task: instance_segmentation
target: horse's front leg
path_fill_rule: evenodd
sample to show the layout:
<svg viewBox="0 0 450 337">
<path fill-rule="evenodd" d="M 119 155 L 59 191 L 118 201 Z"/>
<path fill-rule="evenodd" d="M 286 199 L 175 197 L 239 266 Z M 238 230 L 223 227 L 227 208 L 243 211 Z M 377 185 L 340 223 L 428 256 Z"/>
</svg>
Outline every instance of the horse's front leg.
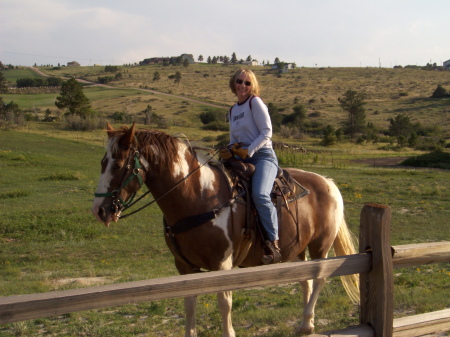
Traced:
<svg viewBox="0 0 450 337">
<path fill-rule="evenodd" d="M 231 313 L 232 307 L 232 291 L 227 291 L 225 292 L 221 292 L 217 294 L 218 302 L 218 306 L 222 316 L 222 322 L 223 328 L 222 337 L 235 337 L 235 332 L 232 325 Z"/>
<path fill-rule="evenodd" d="M 192 296 L 190 297 L 185 297 L 184 299 L 185 311 L 186 318 L 185 331 L 185 337 L 195 337 L 197 336 L 196 329 L 196 308 L 197 298 L 196 296 Z"/>
<path fill-rule="evenodd" d="M 306 282 L 302 282 L 304 301 L 305 304 L 303 312 L 303 320 L 300 326 L 295 330 L 296 334 L 312 334 L 314 331 L 314 318 L 315 306 L 317 302 L 320 293 L 324 286 L 326 282 L 326 278 L 320 278 L 313 281 L 313 287 L 312 293 L 310 293 L 311 285 L 311 280 Z"/>
</svg>

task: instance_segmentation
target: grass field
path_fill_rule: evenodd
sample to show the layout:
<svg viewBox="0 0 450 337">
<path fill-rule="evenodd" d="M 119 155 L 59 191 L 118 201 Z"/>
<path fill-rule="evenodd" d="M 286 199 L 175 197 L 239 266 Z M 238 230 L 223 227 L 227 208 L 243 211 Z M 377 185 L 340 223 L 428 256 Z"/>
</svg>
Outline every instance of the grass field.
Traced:
<svg viewBox="0 0 450 337">
<path fill-rule="evenodd" d="M 37 74 L 37 73 L 33 71 L 29 68 L 20 68 L 16 69 L 4 71 L 1 71 L 6 79 L 7 80 L 12 83 L 15 84 L 17 79 L 24 78 L 41 78 L 43 77 Z"/>
<path fill-rule="evenodd" d="M 17 130 L 0 130 L 0 286 L 2 296 L 50 291 L 176 275 L 172 257 L 164 243 L 160 210 L 155 206 L 106 228 L 95 220 L 90 210 L 104 152 L 104 134 L 99 132 L 83 133 L 63 131 L 51 123 L 40 123 L 31 127 Z M 334 178 L 344 197 L 346 217 L 352 231 L 358 233 L 360 211 L 365 203 L 373 202 L 390 205 L 392 212 L 392 245 L 449 240 L 448 217 L 450 213 L 450 182 L 448 171 L 427 169 L 399 168 L 383 168 L 352 163 L 354 158 L 383 156 L 387 153 L 346 145 L 331 149 L 316 151 L 302 157 L 300 167 Z M 87 311 L 0 326 L 1 336 L 182 336 L 184 323 L 183 299 L 173 299 L 126 306 Z M 234 292 L 233 316 L 238 336 L 292 336 L 293 328 L 298 322 L 302 303 L 298 284 L 288 284 L 271 287 Z M 449 308 L 450 263 L 444 264 L 395 269 L 395 317 Z M 358 311 L 346 296 L 338 278 L 331 278 L 319 299 L 316 313 L 317 331 L 358 324 Z M 200 296 L 198 318 L 199 336 L 220 336 L 220 319 L 214 295 Z M 294 166 L 288 153 L 277 153 L 287 166 Z"/>
<path fill-rule="evenodd" d="M 160 211 L 155 205 L 106 229 L 96 221 L 90 211 L 105 145 L 105 131 L 80 132 L 67 130 L 59 123 L 29 122 L 23 126 L 5 127 L 0 130 L 0 293 L 4 296 L 66 289 L 176 275 L 172 257 L 164 243 Z M 332 177 L 344 195 L 346 218 L 353 232 L 358 233 L 360 211 L 365 203 L 373 202 L 389 205 L 392 210 L 392 245 L 449 240 L 450 182 L 448 170 L 376 167 L 354 163 L 355 159 L 414 156 L 423 153 L 406 148 L 396 151 L 380 150 L 381 144 L 358 145 L 346 143 L 324 149 L 315 138 L 285 139 L 277 133 L 273 139 L 308 148 L 308 155 L 285 151 L 277 153 L 282 167 L 294 166 Z M 338 126 L 345 117 L 336 99 L 349 89 L 367 92 L 366 120 L 387 129 L 388 120 L 401 112 L 426 126 L 439 126 L 448 142 L 450 135 L 450 99 L 435 100 L 428 98 L 439 83 L 450 90 L 450 73 L 407 69 L 347 68 L 300 68 L 280 76 L 263 67 L 254 67 L 263 88 L 262 97 L 266 103 L 274 103 L 288 114 L 296 104 L 305 104 L 311 121 Z M 236 100 L 228 88 L 228 78 L 238 68 L 197 64 L 186 68 L 169 66 L 121 67 L 122 80 L 110 83 L 113 89 L 86 85 L 84 91 L 94 109 L 104 116 L 123 111 L 139 118 L 147 106 L 170 121 L 167 132 L 171 134 L 183 133 L 195 144 L 212 146 L 223 132 L 202 131 L 198 115 L 209 107 L 190 98 L 227 107 Z M 88 311 L 0 326 L 0 336 L 179 336 L 183 335 L 184 313 L 182 298 L 120 307 Z M 260 336 L 271 337 L 290 336 L 298 321 L 302 301 L 298 285 L 288 284 L 279 286 L 235 292 L 233 302 L 234 325 L 239 336 Z M 395 317 L 449 308 L 450 263 L 395 270 Z M 321 295 L 316 314 L 317 332 L 358 323 L 358 311 L 346 296 L 338 278 L 331 278 Z M 4 102 L 14 101 L 23 109 L 41 116 L 47 108 L 57 115 L 54 103 L 57 93 L 1 94 Z M 214 295 L 200 297 L 198 317 L 200 337 L 220 335 L 220 319 Z M 64 67 L 59 70 L 40 68 L 49 75 L 81 78 L 95 82 L 99 76 L 105 76 L 104 67 Z M 22 77 L 37 77 L 28 68 L 2 72 L 11 83 Z M 167 76 L 182 71 L 182 81 L 178 86 Z M 161 80 L 153 81 L 154 71 L 160 72 Z M 154 90 L 180 97 L 157 94 L 148 90 Z"/>
</svg>

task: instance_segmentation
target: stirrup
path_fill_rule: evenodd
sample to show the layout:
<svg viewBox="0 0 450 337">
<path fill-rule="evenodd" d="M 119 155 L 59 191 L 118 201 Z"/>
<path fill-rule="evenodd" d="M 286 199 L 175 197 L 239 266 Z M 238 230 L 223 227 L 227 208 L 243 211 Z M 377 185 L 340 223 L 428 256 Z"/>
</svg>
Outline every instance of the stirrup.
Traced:
<svg viewBox="0 0 450 337">
<path fill-rule="evenodd" d="M 262 260 L 263 264 L 267 265 L 268 264 L 273 264 L 281 262 L 281 257 L 280 250 L 278 246 L 278 240 L 272 242 L 268 240 L 264 243 L 266 243 L 266 248 L 270 249 L 271 254 L 264 254 L 262 258 Z"/>
</svg>

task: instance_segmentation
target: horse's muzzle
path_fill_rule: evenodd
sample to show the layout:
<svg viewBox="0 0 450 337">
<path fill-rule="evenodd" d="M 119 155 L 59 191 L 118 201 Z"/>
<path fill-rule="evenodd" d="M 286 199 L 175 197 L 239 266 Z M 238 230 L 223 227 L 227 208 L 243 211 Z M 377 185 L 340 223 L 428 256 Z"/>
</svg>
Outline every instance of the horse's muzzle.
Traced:
<svg viewBox="0 0 450 337">
<path fill-rule="evenodd" d="M 120 215 L 120 211 L 116 212 L 112 210 L 109 212 L 103 206 L 97 207 L 99 206 L 94 206 L 92 210 L 93 213 L 97 220 L 105 224 L 106 227 L 109 227 L 111 221 L 116 222 L 119 220 Z"/>
</svg>

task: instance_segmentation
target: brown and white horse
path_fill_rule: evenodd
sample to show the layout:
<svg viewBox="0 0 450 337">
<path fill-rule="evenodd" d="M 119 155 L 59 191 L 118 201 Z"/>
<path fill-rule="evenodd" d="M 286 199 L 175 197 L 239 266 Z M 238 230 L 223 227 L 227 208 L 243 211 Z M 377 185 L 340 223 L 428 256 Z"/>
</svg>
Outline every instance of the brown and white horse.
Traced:
<svg viewBox="0 0 450 337">
<path fill-rule="evenodd" d="M 187 144 L 179 139 L 158 131 L 136 130 L 134 125 L 130 128 L 125 127 L 115 130 L 108 124 L 107 132 L 109 139 L 106 153 L 101 162 L 102 169 L 93 206 L 93 214 L 107 226 L 113 221 L 118 221 L 123 206 L 142 185 L 146 185 L 164 214 L 167 244 L 175 259 L 175 265 L 180 274 L 194 273 L 199 268 L 211 271 L 227 270 L 237 266 L 245 267 L 261 265 L 263 252 L 261 238 L 256 237 L 250 249 L 244 250 L 242 232 L 246 217 L 246 206 L 239 202 L 233 202 L 233 192 L 226 177 L 217 166 L 200 159 Z M 292 216 L 292 210 L 283 209 L 279 231 L 282 262 L 306 260 L 306 249 L 308 248 L 311 259 L 325 258 L 333 245 L 336 255 L 346 255 L 354 253 L 351 236 L 344 219 L 343 199 L 337 187 L 332 180 L 311 172 L 290 168 L 289 173 L 311 193 L 297 200 L 298 218 Z M 325 278 L 302 283 L 304 305 L 303 320 L 296 333 L 311 333 L 314 328 L 314 308 L 321 290 L 325 283 Z M 218 304 L 223 320 L 223 336 L 229 337 L 236 336 L 231 321 L 232 291 L 218 293 Z M 196 336 L 195 320 L 196 297 L 186 297 L 185 301 L 186 321 L 185 336 Z M 213 216 L 204 218 L 200 226 L 195 225 L 184 231 L 171 231 L 181 222 L 191 223 L 197 214 L 210 214 L 214 210 Z M 352 300 L 358 300 L 359 295 L 357 282 L 343 278 L 344 286 Z"/>
</svg>

